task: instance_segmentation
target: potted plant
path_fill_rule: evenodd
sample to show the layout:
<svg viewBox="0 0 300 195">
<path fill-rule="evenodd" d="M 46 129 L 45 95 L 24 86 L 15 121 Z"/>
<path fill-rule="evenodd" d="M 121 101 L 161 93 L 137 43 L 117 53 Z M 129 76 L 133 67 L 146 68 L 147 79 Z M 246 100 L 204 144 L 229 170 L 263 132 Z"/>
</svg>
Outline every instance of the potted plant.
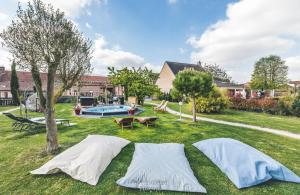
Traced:
<svg viewBox="0 0 300 195">
<path fill-rule="evenodd" d="M 81 108 L 80 104 L 77 104 L 74 109 L 76 115 L 80 115 L 81 109 Z"/>
<path fill-rule="evenodd" d="M 135 108 L 132 108 L 128 109 L 128 114 L 133 116 L 135 113 Z"/>
</svg>

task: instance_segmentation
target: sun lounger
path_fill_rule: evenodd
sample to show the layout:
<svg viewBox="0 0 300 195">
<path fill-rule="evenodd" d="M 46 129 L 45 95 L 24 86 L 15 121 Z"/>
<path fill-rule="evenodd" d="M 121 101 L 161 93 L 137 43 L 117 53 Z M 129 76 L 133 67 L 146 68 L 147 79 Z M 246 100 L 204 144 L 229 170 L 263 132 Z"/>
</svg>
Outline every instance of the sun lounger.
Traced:
<svg viewBox="0 0 300 195">
<path fill-rule="evenodd" d="M 70 126 L 70 122 L 69 119 L 55 119 L 57 125 Z M 45 117 L 37 117 L 35 118 L 31 118 L 30 120 L 34 122 L 36 122 L 42 124 L 46 124 L 46 122 Z"/>
<path fill-rule="evenodd" d="M 22 130 L 27 124 L 24 120 L 24 118 L 20 117 L 18 117 L 10 113 L 4 113 L 2 114 L 9 118 L 13 120 L 14 121 L 12 125 L 13 129 L 16 130 Z"/>
<path fill-rule="evenodd" d="M 161 107 L 156 109 L 155 111 L 165 112 L 167 107 L 168 101 L 166 101 Z"/>
<path fill-rule="evenodd" d="M 138 121 L 140 124 L 145 124 L 147 127 L 151 126 L 155 126 L 155 123 L 158 118 L 159 117 L 139 117 L 134 120 Z"/>
<path fill-rule="evenodd" d="M 165 100 L 162 100 L 160 104 L 156 106 L 153 107 L 153 110 L 156 110 L 160 108 L 165 102 Z"/>
<path fill-rule="evenodd" d="M 115 118 L 114 121 L 122 127 L 122 131 L 124 128 L 124 127 L 133 128 L 133 124 L 134 118 L 130 117 L 126 118 Z"/>
<path fill-rule="evenodd" d="M 46 126 L 45 117 L 38 117 L 30 119 L 25 118 L 16 116 L 10 113 L 3 113 L 4 115 L 13 120 L 14 120 L 14 123 L 12 125 L 13 129 L 16 130 L 31 130 L 39 128 L 43 128 Z M 56 119 L 56 124 L 59 125 L 70 126 L 70 123 L 68 119 Z"/>
</svg>

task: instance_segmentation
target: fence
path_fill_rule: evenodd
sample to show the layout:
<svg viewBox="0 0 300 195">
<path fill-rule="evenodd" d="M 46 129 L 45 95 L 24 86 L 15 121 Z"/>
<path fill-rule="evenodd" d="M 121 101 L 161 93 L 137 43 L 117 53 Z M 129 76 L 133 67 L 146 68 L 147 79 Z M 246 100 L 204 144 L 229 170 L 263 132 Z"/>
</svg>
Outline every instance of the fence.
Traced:
<svg viewBox="0 0 300 195">
<path fill-rule="evenodd" d="M 14 101 L 10 98 L 0 98 L 0 106 L 14 105 Z"/>
</svg>

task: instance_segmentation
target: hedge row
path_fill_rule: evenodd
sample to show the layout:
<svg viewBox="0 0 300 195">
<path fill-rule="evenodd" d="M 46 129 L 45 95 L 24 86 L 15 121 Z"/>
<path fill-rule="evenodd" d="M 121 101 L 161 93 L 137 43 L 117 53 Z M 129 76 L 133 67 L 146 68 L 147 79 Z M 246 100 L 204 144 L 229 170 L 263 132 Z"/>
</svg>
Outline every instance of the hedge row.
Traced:
<svg viewBox="0 0 300 195">
<path fill-rule="evenodd" d="M 239 110 L 250 111 L 259 112 L 263 112 L 272 114 L 285 115 L 291 115 L 300 116 L 300 96 L 296 96 L 298 97 L 294 98 L 287 97 L 279 99 L 266 98 L 262 99 L 245 99 L 238 97 L 234 97 L 229 99 L 230 103 L 228 108 Z"/>
</svg>

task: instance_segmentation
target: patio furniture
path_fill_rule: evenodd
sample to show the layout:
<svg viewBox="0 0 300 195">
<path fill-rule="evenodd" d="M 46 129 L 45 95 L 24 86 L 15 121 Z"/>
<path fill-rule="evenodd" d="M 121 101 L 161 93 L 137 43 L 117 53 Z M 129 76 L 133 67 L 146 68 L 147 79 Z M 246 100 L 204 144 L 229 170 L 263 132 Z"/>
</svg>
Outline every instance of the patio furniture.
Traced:
<svg viewBox="0 0 300 195">
<path fill-rule="evenodd" d="M 160 108 L 165 102 L 165 100 L 162 100 L 160 104 L 156 106 L 153 107 L 153 110 L 156 110 Z"/>
<path fill-rule="evenodd" d="M 155 110 L 156 111 L 165 112 L 167 107 L 168 101 L 166 101 L 162 106 Z"/>
<path fill-rule="evenodd" d="M 3 113 L 3 115 L 4 115 L 13 120 L 14 120 L 12 126 L 14 130 L 19 130 L 19 131 L 23 130 L 27 130 L 30 131 L 38 128 L 42 128 L 46 126 L 45 117 L 38 117 L 30 119 L 25 118 L 16 116 L 10 113 Z M 56 124 L 58 125 L 71 126 L 69 120 L 67 119 L 56 119 Z"/>
<path fill-rule="evenodd" d="M 21 130 L 27 125 L 25 121 L 24 122 L 24 118 L 16 116 L 10 113 L 5 113 L 5 112 L 2 114 L 9 118 L 13 120 L 14 121 L 12 125 L 13 129 L 16 130 Z"/>
<path fill-rule="evenodd" d="M 160 118 L 152 116 L 150 117 L 139 117 L 135 119 L 137 121 L 141 124 L 143 124 L 147 126 L 147 127 L 151 126 L 155 126 L 157 124 L 154 122 Z"/>
<path fill-rule="evenodd" d="M 122 129 L 123 131 L 124 127 L 133 128 L 134 117 L 133 119 L 133 117 L 130 117 L 126 118 L 115 118 L 114 121 L 123 128 Z"/>
<path fill-rule="evenodd" d="M 57 125 L 70 126 L 70 120 L 68 119 L 55 119 Z M 40 124 L 46 124 L 46 122 L 45 117 L 38 117 L 34 118 L 32 118 L 29 120 Z"/>
</svg>

